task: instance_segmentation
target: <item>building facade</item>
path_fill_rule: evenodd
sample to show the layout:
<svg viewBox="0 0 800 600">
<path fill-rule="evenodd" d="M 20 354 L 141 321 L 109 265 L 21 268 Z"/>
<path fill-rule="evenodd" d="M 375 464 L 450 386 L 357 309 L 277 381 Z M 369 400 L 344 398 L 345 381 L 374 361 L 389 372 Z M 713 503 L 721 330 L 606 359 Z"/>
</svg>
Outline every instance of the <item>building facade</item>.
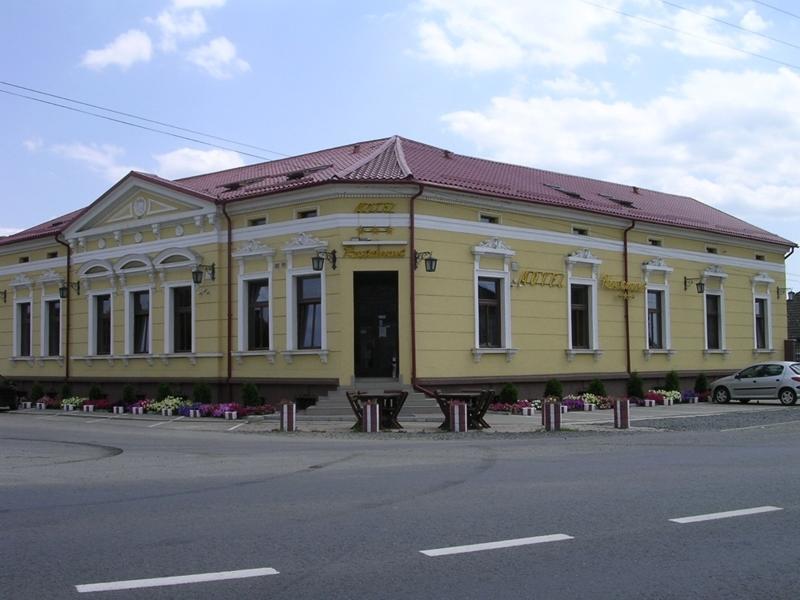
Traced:
<svg viewBox="0 0 800 600">
<path fill-rule="evenodd" d="M 755 360 L 782 359 L 786 327 L 784 257 L 795 244 L 687 197 L 471 158 L 403 138 L 392 137 L 175 181 L 133 171 L 89 206 L 0 241 L 0 288 L 6 292 L 0 310 L 0 361 L 3 376 L 22 384 L 101 386 L 111 393 L 127 382 L 148 393 L 160 382 L 179 386 L 202 380 L 227 393 L 246 382 L 256 383 L 267 400 L 294 395 L 315 395 L 362 378 L 378 378 L 435 387 L 513 382 L 533 393 L 550 377 L 579 384 L 593 378 L 622 383 L 633 370 L 656 380 L 672 369 L 687 377 L 732 371 Z"/>
</svg>

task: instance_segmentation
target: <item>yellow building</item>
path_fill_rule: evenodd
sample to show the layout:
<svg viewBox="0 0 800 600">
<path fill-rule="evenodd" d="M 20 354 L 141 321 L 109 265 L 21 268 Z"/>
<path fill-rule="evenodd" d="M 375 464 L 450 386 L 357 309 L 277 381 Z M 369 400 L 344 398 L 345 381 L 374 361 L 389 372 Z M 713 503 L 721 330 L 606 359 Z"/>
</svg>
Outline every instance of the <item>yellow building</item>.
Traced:
<svg viewBox="0 0 800 600">
<path fill-rule="evenodd" d="M 437 387 L 515 383 L 527 393 L 540 393 L 543 382 L 555 377 L 576 387 L 595 377 L 617 386 L 636 370 L 645 378 L 660 379 L 671 369 L 686 377 L 727 372 L 760 359 L 781 359 L 786 320 L 784 257 L 795 244 L 690 198 L 467 157 L 397 136 L 175 181 L 133 171 L 88 207 L 0 240 L 0 357 L 3 375 L 27 387 L 35 381 L 55 389 L 68 380 L 78 392 L 95 383 L 111 394 L 128 382 L 144 394 L 163 382 L 188 389 L 199 380 L 238 396 L 237 385 L 253 381 L 269 401 L 292 395 L 317 395 L 366 377 Z"/>
</svg>

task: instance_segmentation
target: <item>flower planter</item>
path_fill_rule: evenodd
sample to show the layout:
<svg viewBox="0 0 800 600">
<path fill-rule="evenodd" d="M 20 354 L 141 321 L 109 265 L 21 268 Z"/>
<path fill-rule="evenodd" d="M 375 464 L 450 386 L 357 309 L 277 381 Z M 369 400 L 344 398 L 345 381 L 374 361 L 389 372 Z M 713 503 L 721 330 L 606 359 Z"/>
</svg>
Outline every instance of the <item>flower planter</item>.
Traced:
<svg viewBox="0 0 800 600">
<path fill-rule="evenodd" d="M 32 403 L 30 402 L 22 402 L 19 406 L 23 409 L 29 409 L 32 407 Z"/>
<path fill-rule="evenodd" d="M 646 407 L 653 407 L 656 405 L 656 401 L 651 399 L 645 399 L 641 401 L 641 406 Z"/>
<path fill-rule="evenodd" d="M 132 414 L 137 415 L 143 415 L 144 413 L 144 408 L 140 406 L 135 406 L 131 408 L 131 410 Z"/>
<path fill-rule="evenodd" d="M 569 412 L 569 407 L 563 404 L 560 405 L 561 410 L 561 414 L 565 414 Z"/>
<path fill-rule="evenodd" d="M 693 404 L 697 404 L 699 401 L 700 400 L 696 397 L 691 397 L 684 400 L 685 403 Z"/>
<path fill-rule="evenodd" d="M 114 406 L 113 409 L 113 414 L 124 414 L 125 410 L 126 409 L 122 406 Z"/>
<path fill-rule="evenodd" d="M 594 411 L 598 408 L 597 407 L 596 405 L 588 402 L 585 402 L 583 406 L 583 411 Z"/>
<path fill-rule="evenodd" d="M 237 411 L 225 411 L 224 414 L 224 418 L 227 420 L 237 420 L 238 416 L 238 415 Z"/>
<path fill-rule="evenodd" d="M 74 411 L 74 406 L 70 404 L 62 406 L 63 410 L 63 411 L 67 412 Z"/>
<path fill-rule="evenodd" d="M 36 405 L 36 409 L 39 410 L 44 410 L 47 408 L 46 403 L 41 402 L 37 402 Z"/>
<path fill-rule="evenodd" d="M 525 407 L 521 409 L 521 415 L 526 416 L 534 416 L 536 409 L 533 407 Z"/>
<path fill-rule="evenodd" d="M 201 416 L 201 411 L 198 409 L 190 409 L 189 412 L 189 417 L 192 418 L 200 418 Z"/>
<path fill-rule="evenodd" d="M 83 408 L 83 412 L 94 412 L 95 405 L 83 405 L 82 410 Z"/>
<path fill-rule="evenodd" d="M 673 405 L 673 401 L 671 399 L 667 398 L 661 398 L 657 400 L 656 399 L 656 403 L 661 406 L 671 406 Z"/>
<path fill-rule="evenodd" d="M 169 417 L 173 415 L 173 411 L 174 410 L 165 408 L 161 410 L 161 415 Z"/>
</svg>

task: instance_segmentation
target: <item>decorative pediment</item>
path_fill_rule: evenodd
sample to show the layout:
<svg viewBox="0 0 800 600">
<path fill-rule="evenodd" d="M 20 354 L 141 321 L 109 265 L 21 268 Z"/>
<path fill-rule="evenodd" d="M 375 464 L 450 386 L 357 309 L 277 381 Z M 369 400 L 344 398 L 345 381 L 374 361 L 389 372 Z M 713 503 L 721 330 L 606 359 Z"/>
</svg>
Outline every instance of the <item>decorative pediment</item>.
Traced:
<svg viewBox="0 0 800 600">
<path fill-rule="evenodd" d="M 233 257 L 265 256 L 271 256 L 275 254 L 275 250 L 258 240 L 250 240 L 238 247 L 232 254 Z"/>
<path fill-rule="evenodd" d="M 43 284 L 45 283 L 60 282 L 64 281 L 64 275 L 58 273 L 52 269 L 49 269 L 41 274 L 38 278 L 38 282 Z"/>
<path fill-rule="evenodd" d="M 115 272 L 120 273 L 124 272 L 129 273 L 152 270 L 153 266 L 153 262 L 147 255 L 141 254 L 129 254 L 116 261 L 114 268 Z"/>
<path fill-rule="evenodd" d="M 30 277 L 23 273 L 20 273 L 15 276 L 10 285 L 15 288 L 20 287 L 29 287 L 33 285 L 33 281 Z"/>
<path fill-rule="evenodd" d="M 673 268 L 669 267 L 663 259 L 664 258 L 657 257 L 643 263 L 642 264 L 643 271 L 648 272 L 658 271 L 668 273 L 673 271 Z"/>
<path fill-rule="evenodd" d="M 711 278 L 713 277 L 723 279 L 729 277 L 719 265 L 711 265 L 705 270 L 703 274 L 705 278 Z"/>
<path fill-rule="evenodd" d="M 79 270 L 78 275 L 81 278 L 91 278 L 106 277 L 112 275 L 114 271 L 112 263 L 107 260 L 92 260 L 84 264 Z"/>
<path fill-rule="evenodd" d="M 491 238 L 479 243 L 478 245 L 473 247 L 472 250 L 473 254 L 477 255 L 488 254 L 493 254 L 505 256 L 514 256 L 515 252 L 509 247 L 499 238 Z"/>
<path fill-rule="evenodd" d="M 303 232 L 291 240 L 283 246 L 285 252 L 289 253 L 307 250 L 308 251 L 312 251 L 318 249 L 327 247 L 328 243 L 309 235 Z"/>
<path fill-rule="evenodd" d="M 188 248 L 168 248 L 160 253 L 153 261 L 153 266 L 158 269 L 166 269 L 176 267 L 181 267 L 189 265 L 193 267 L 196 266 L 202 262 L 202 258 Z"/>
<path fill-rule="evenodd" d="M 765 272 L 761 272 L 753 276 L 751 280 L 753 284 L 765 284 L 770 285 L 775 283 L 775 280 L 771 277 Z"/>
<path fill-rule="evenodd" d="M 600 259 L 594 256 L 588 248 L 583 248 L 572 253 L 567 256 L 566 261 L 569 264 L 584 263 L 596 265 L 603 263 Z"/>
</svg>

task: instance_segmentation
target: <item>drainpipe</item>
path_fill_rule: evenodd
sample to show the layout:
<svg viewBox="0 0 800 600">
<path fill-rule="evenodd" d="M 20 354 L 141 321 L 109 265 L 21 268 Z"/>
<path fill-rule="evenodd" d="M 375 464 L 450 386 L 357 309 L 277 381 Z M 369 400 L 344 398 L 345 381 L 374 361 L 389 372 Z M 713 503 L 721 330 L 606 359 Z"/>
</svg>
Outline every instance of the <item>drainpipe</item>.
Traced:
<svg viewBox="0 0 800 600">
<path fill-rule="evenodd" d="M 626 340 L 626 371 L 630 376 L 631 370 L 631 354 L 630 331 L 629 304 L 629 299 L 626 293 L 624 300 L 625 342 Z M 631 225 L 624 230 L 623 249 L 624 273 L 624 281 L 628 282 L 629 275 L 628 262 L 628 233 L 635 227 L 636 221 L 632 219 Z"/>
<path fill-rule="evenodd" d="M 415 201 L 423 192 L 424 188 L 424 184 L 418 182 L 419 190 L 410 198 L 409 211 L 409 240 L 410 254 L 409 259 L 410 277 L 410 314 L 411 336 L 411 383 L 412 387 L 416 387 L 417 372 L 416 353 L 416 306 L 415 275 L 416 263 L 415 256 L 416 252 L 415 243 Z"/>
<path fill-rule="evenodd" d="M 71 304 L 69 290 L 70 292 L 71 264 L 71 248 L 69 244 L 60 239 L 60 233 L 54 237 L 56 242 L 62 245 L 66 248 L 67 255 L 66 272 L 66 281 L 67 291 L 66 304 L 64 357 L 65 359 L 65 383 L 69 383 L 70 375 L 70 308 Z"/>
<path fill-rule="evenodd" d="M 228 402 L 232 402 L 232 386 L 231 382 L 232 378 L 232 314 L 231 310 L 232 298 L 232 222 L 224 204 L 218 203 L 226 220 L 227 226 L 227 241 L 226 248 L 227 270 L 226 311 L 227 342 L 226 355 L 226 394 Z"/>
</svg>

